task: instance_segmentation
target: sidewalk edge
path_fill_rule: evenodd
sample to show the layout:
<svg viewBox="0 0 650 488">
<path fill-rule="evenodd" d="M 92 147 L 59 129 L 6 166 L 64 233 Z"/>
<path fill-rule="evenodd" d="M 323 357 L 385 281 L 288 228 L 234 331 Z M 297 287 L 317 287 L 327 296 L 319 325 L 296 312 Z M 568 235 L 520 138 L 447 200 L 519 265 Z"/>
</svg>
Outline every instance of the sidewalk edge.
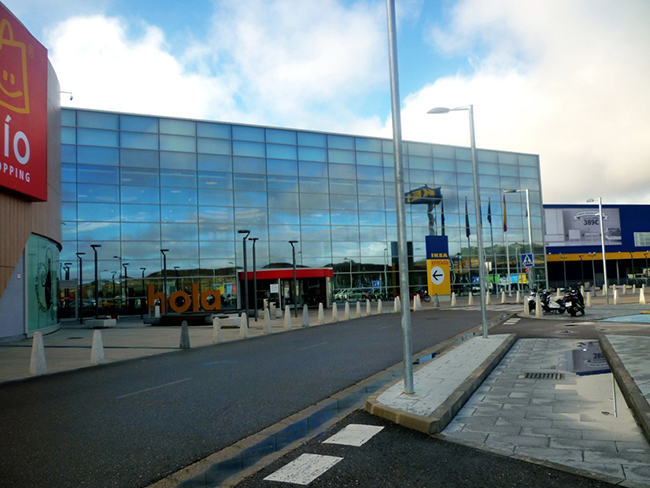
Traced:
<svg viewBox="0 0 650 488">
<path fill-rule="evenodd" d="M 385 405 L 378 401 L 378 397 L 386 390 L 403 379 L 399 378 L 390 383 L 369 397 L 365 408 L 369 413 L 393 422 L 404 427 L 428 434 L 435 434 L 441 432 L 449 423 L 466 402 L 482 383 L 510 349 L 516 340 L 516 334 L 509 334 L 506 340 L 477 368 L 461 384 L 430 416 L 423 416 L 399 410 Z M 447 348 L 445 352 L 459 346 L 460 342 L 453 347 Z"/>
</svg>

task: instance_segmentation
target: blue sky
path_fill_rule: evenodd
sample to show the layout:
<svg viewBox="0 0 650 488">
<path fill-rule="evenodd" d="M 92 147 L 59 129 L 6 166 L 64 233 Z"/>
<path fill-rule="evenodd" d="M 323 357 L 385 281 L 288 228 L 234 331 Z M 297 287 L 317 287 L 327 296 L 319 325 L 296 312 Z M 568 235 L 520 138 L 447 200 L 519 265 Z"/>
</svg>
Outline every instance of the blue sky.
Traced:
<svg viewBox="0 0 650 488">
<path fill-rule="evenodd" d="M 487 148 L 539 154 L 546 203 L 578 203 L 601 195 L 606 203 L 650 203 L 650 97 L 647 93 L 650 80 L 650 1 L 638 0 L 398 0 L 398 44 L 404 139 L 468 146 L 466 112 L 433 116 L 425 114 L 430 107 L 474 104 L 477 146 Z M 62 96 L 62 105 L 88 108 L 218 120 L 391 137 L 385 0 L 195 0 L 184 2 L 161 0 L 10 0 L 4 2 L 47 48 L 63 90 L 74 92 L 74 101 Z"/>
</svg>

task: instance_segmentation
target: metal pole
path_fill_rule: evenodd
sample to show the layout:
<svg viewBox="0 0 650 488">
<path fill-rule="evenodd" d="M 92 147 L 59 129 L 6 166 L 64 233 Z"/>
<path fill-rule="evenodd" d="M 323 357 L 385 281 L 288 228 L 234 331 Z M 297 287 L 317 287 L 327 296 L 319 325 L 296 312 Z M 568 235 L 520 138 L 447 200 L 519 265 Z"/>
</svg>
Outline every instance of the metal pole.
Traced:
<svg viewBox="0 0 650 488">
<path fill-rule="evenodd" d="M 395 196 L 396 202 L 397 226 L 398 254 L 400 285 L 400 293 L 404 301 L 401 311 L 401 323 L 403 335 L 404 393 L 409 394 L 414 394 L 412 355 L 412 343 L 410 309 L 407 301 L 409 297 L 409 283 L 408 268 L 406 222 L 404 196 L 401 122 L 397 52 L 395 9 L 394 0 L 387 0 L 387 10 L 391 91 L 391 103 L 394 153 Z"/>
<path fill-rule="evenodd" d="M 566 290 L 567 286 L 567 282 L 566 265 L 566 260 L 568 257 L 568 255 L 563 255 L 559 256 L 561 257 L 563 261 L 564 275 L 564 287 Z"/>
<path fill-rule="evenodd" d="M 248 305 L 248 288 L 247 265 L 247 256 L 246 241 L 250 233 L 250 230 L 238 230 L 238 234 L 243 234 L 243 249 L 244 271 L 244 284 L 242 292 L 242 297 L 244 301 L 244 307 L 246 312 L 247 324 L 248 325 L 249 308 Z"/>
<path fill-rule="evenodd" d="M 149 311 L 147 308 L 147 302 L 146 304 L 147 295 L 145 289 L 145 279 L 144 275 L 146 268 L 147 267 L 141 267 L 142 273 L 142 280 L 143 300 L 143 305 L 142 310 L 143 308 L 143 313 L 142 318 L 144 318 L 144 311 L 146 309 L 148 315 Z"/>
<path fill-rule="evenodd" d="M 129 304 L 128 295 L 128 265 L 131 263 L 123 263 L 122 265 L 124 268 L 124 287 L 125 307 L 125 311 L 128 311 Z"/>
<path fill-rule="evenodd" d="M 581 264 L 581 281 L 584 286 L 585 279 L 584 281 L 584 272 L 583 259 L 583 255 L 579 255 L 580 260 Z"/>
<path fill-rule="evenodd" d="M 160 252 L 162 253 L 163 257 L 163 278 L 164 282 L 163 283 L 164 288 L 163 292 L 165 298 L 164 305 L 166 311 L 167 301 L 167 267 L 166 254 L 164 254 L 170 250 L 168 249 L 161 249 Z"/>
<path fill-rule="evenodd" d="M 599 197 L 598 201 L 599 207 L 599 213 L 601 236 L 601 242 L 603 262 L 603 275 L 604 281 L 603 288 L 605 293 L 606 301 L 607 305 L 609 305 L 609 297 L 608 284 L 606 264 L 606 253 L 604 237 L 603 217 L 602 206 L 602 197 Z"/>
<path fill-rule="evenodd" d="M 589 255 L 591 256 L 592 264 L 592 272 L 593 286 L 595 289 L 596 284 L 595 267 L 594 261 L 595 253 L 596 252 L 590 252 Z"/>
<path fill-rule="evenodd" d="M 253 270 L 254 292 L 253 302 L 254 312 L 254 316 L 256 322 L 258 319 L 257 295 L 257 287 L 256 264 L 256 243 L 259 238 L 249 238 L 253 243 Z"/>
<path fill-rule="evenodd" d="M 633 258 L 633 254 L 634 253 L 630 252 L 629 253 L 631 257 L 631 266 L 632 270 L 631 272 L 633 283 L 635 283 L 634 266 Z"/>
<path fill-rule="evenodd" d="M 473 177 L 476 223 L 477 236 L 479 267 L 479 274 L 481 297 L 481 308 L 482 328 L 483 338 L 488 338 L 488 333 L 486 307 L 486 292 L 485 288 L 486 282 L 484 263 L 485 261 L 483 245 L 482 226 L 480 208 L 480 203 L 479 184 L 475 140 L 473 110 L 473 105 L 469 104 L 469 111 L 470 133 L 472 157 Z"/>
<path fill-rule="evenodd" d="M 384 286 L 384 290 L 386 298 L 387 298 L 388 294 L 388 290 L 387 271 L 388 251 L 387 247 L 383 250 L 385 251 L 384 255 L 385 259 L 384 266 L 384 282 L 385 280 Z"/>
<path fill-rule="evenodd" d="M 98 257 L 97 248 L 102 246 L 99 245 L 94 244 L 90 246 L 94 252 L 94 269 L 95 291 L 95 317 L 97 320 L 99 313 L 99 297 L 98 288 L 99 284 L 98 277 Z"/>
<path fill-rule="evenodd" d="M 507 271 L 507 278 L 508 292 L 510 298 L 512 296 L 511 277 L 510 263 L 509 252 L 509 247 L 507 235 L 507 231 L 505 231 L 504 234 L 504 243 L 506 251 Z"/>
<path fill-rule="evenodd" d="M 293 272 L 293 281 L 294 301 L 294 305 L 295 317 L 298 318 L 298 293 L 297 280 L 296 265 L 295 248 L 294 243 L 295 245 L 298 241 L 293 240 L 288 242 L 291 244 L 292 250 Z"/>
<path fill-rule="evenodd" d="M 530 208 L 529 189 L 527 187 L 525 190 L 527 206 L 527 218 L 528 228 L 529 248 L 529 252 L 533 257 L 534 255 L 533 251 L 532 236 L 531 213 Z M 534 261 L 532 266 L 528 267 L 529 283 L 529 287 L 531 290 L 533 284 L 535 275 L 534 270 Z"/>
<path fill-rule="evenodd" d="M 83 325 L 83 261 L 81 256 L 86 254 L 83 252 L 77 252 L 76 254 L 78 258 L 79 262 L 79 293 L 77 299 L 79 311 L 79 323 Z"/>
</svg>

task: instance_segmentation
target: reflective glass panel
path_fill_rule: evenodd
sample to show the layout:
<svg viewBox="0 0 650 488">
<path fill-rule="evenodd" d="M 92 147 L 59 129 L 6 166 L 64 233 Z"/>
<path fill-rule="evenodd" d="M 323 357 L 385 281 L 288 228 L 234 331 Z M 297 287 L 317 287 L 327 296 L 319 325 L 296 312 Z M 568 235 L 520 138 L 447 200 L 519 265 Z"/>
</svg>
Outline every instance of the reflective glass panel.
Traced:
<svg viewBox="0 0 650 488">
<path fill-rule="evenodd" d="M 168 152 L 160 152 L 160 168 L 181 169 L 196 170 L 197 163 L 196 162 L 196 155 L 192 153 Z"/>
<path fill-rule="evenodd" d="M 318 194 L 312 193 L 308 194 L 302 193 L 300 195 L 300 207 L 303 209 L 329 209 L 329 194 Z"/>
<path fill-rule="evenodd" d="M 76 187 L 77 187 L 76 183 L 62 183 L 61 186 L 62 201 L 76 201 L 77 197 Z"/>
<path fill-rule="evenodd" d="M 224 124 L 201 122 L 197 122 L 197 136 L 202 137 L 218 138 L 231 139 L 231 126 Z"/>
<path fill-rule="evenodd" d="M 79 222 L 77 229 L 78 240 L 88 240 L 93 241 L 112 240 L 119 241 L 120 237 L 120 223 L 96 222 Z"/>
<path fill-rule="evenodd" d="M 268 158 L 287 159 L 297 159 L 297 150 L 296 146 L 288 145 L 271 144 L 267 144 L 266 149 L 266 154 Z"/>
<path fill-rule="evenodd" d="M 326 147 L 326 136 L 323 134 L 312 133 L 306 132 L 298 132 L 298 144 L 302 146 L 307 146 Z M 301 159 L 304 159 L 301 155 Z"/>
<path fill-rule="evenodd" d="M 356 179 L 356 168 L 354 165 L 330 164 L 329 167 L 329 175 L 331 178 L 352 179 Z"/>
<path fill-rule="evenodd" d="M 198 154 L 198 170 L 228 172 L 232 171 L 232 160 L 230 156 L 208 155 L 202 154 Z"/>
<path fill-rule="evenodd" d="M 160 222 L 160 207 L 156 205 L 137 205 L 121 204 L 121 220 L 127 222 Z"/>
<path fill-rule="evenodd" d="M 359 224 L 358 213 L 355 211 L 350 211 L 332 210 L 331 213 L 332 223 L 338 225 L 355 225 L 355 226 Z"/>
<path fill-rule="evenodd" d="M 268 174 L 281 175 L 289 175 L 293 176 L 297 175 L 297 162 L 289 160 L 282 160 L 269 159 L 267 162 L 267 168 Z"/>
<path fill-rule="evenodd" d="M 77 125 L 83 127 L 89 127 L 107 129 L 118 129 L 118 115 L 114 114 L 97 112 L 79 110 L 77 113 Z"/>
<path fill-rule="evenodd" d="M 257 158 L 241 157 L 233 157 L 233 164 L 236 172 L 241 173 L 266 174 L 266 163 L 264 159 Z"/>
<path fill-rule="evenodd" d="M 72 164 L 61 164 L 61 178 L 62 182 L 76 182 L 76 166 Z"/>
<path fill-rule="evenodd" d="M 204 172 L 199 171 L 198 174 L 198 184 L 200 188 L 213 189 L 224 189 L 229 190 L 233 188 L 232 177 L 232 173 Z"/>
<path fill-rule="evenodd" d="M 278 210 L 274 210 L 269 212 L 269 222 L 273 224 L 298 224 L 300 221 L 300 215 L 298 209 L 280 209 Z"/>
<path fill-rule="evenodd" d="M 164 186 L 193 187 L 197 187 L 197 173 L 193 171 L 171 170 L 161 170 L 160 173 L 161 185 Z"/>
<path fill-rule="evenodd" d="M 330 242 L 330 226 L 316 226 L 304 225 L 301 227 L 302 237 L 302 241 L 323 241 Z M 311 247 L 311 243 L 309 246 L 304 246 L 305 249 Z"/>
<path fill-rule="evenodd" d="M 155 204 L 159 204 L 159 189 L 155 187 L 120 186 L 121 194 L 121 203 L 134 203 Z"/>
<path fill-rule="evenodd" d="M 78 201 L 83 202 L 118 202 L 119 196 L 119 187 L 112 185 L 103 185 L 79 184 L 77 190 Z"/>
<path fill-rule="evenodd" d="M 77 214 L 76 203 L 61 203 L 62 213 L 62 220 L 67 221 L 73 221 L 77 220 Z M 62 226 L 63 231 L 67 230 L 66 229 L 66 225 Z M 76 229 L 76 223 L 74 228 Z"/>
<path fill-rule="evenodd" d="M 107 165 L 119 165 L 119 151 L 117 148 L 97 147 L 77 146 L 77 161 L 80 163 Z"/>
<path fill-rule="evenodd" d="M 232 129 L 232 138 L 242 141 L 255 141 L 264 142 L 264 129 L 256 127 L 251 127 L 234 125 Z"/>
<path fill-rule="evenodd" d="M 261 176 L 242 174 L 234 174 L 234 186 L 236 190 L 243 190 L 266 191 L 266 176 Z"/>
<path fill-rule="evenodd" d="M 233 211 L 233 207 L 211 207 L 199 206 L 199 223 L 213 223 L 230 224 L 234 222 Z"/>
<path fill-rule="evenodd" d="M 268 192 L 268 203 L 269 209 L 288 208 L 299 208 L 299 202 L 298 193 L 280 192 Z"/>
<path fill-rule="evenodd" d="M 77 138 L 78 144 L 97 146 L 102 146 L 117 147 L 119 144 L 118 140 L 119 132 L 115 131 L 102 130 L 98 129 L 77 129 Z"/>
<path fill-rule="evenodd" d="M 355 164 L 355 153 L 351 151 L 340 150 L 336 149 L 328 149 L 328 161 L 334 163 L 340 163 Z"/>
<path fill-rule="evenodd" d="M 163 241 L 198 241 L 198 226 L 195 224 L 173 224 L 163 223 L 161 226 L 161 235 Z"/>
<path fill-rule="evenodd" d="M 120 162 L 122 166 L 135 166 L 155 168 L 159 166 L 158 152 L 155 151 L 132 149 L 120 149 Z"/>
<path fill-rule="evenodd" d="M 379 153 L 357 152 L 357 164 L 361 165 L 372 166 L 382 166 L 382 155 L 383 154 Z"/>
<path fill-rule="evenodd" d="M 131 241 L 160 241 L 160 224 L 156 223 L 122 223 L 121 226 L 122 240 Z"/>
<path fill-rule="evenodd" d="M 357 151 L 365 151 L 382 152 L 382 141 L 378 139 L 371 139 L 358 137 L 356 140 L 356 147 Z"/>
<path fill-rule="evenodd" d="M 305 178 L 300 178 L 300 192 L 306 194 L 327 193 L 327 179 L 311 178 Z"/>
<path fill-rule="evenodd" d="M 61 161 L 65 163 L 76 163 L 76 146 L 61 144 Z"/>
<path fill-rule="evenodd" d="M 80 221 L 115 221 L 119 220 L 119 204 L 91 203 L 78 203 L 78 217 Z"/>
<path fill-rule="evenodd" d="M 237 225 L 242 224 L 256 224 L 261 225 L 267 223 L 267 210 L 258 208 L 235 208 L 235 221 Z"/>
<path fill-rule="evenodd" d="M 310 147 L 306 147 L 298 146 L 298 156 L 300 160 L 315 161 L 319 161 L 323 162 L 327 161 L 327 152 L 325 149 Z"/>
<path fill-rule="evenodd" d="M 244 191 L 235 191 L 235 206 L 265 208 L 267 205 L 267 196 L 266 192 Z"/>
<path fill-rule="evenodd" d="M 212 241 L 233 241 L 235 238 L 234 228 L 232 224 L 219 224 L 201 223 L 199 226 L 199 236 L 201 240 Z"/>
<path fill-rule="evenodd" d="M 121 168 L 121 184 L 126 185 L 155 186 L 159 186 L 159 171 L 151 169 L 129 168 Z"/>
<path fill-rule="evenodd" d="M 269 176 L 268 179 L 269 191 L 279 191 L 298 192 L 298 179 L 295 177 Z"/>
<path fill-rule="evenodd" d="M 144 132 L 157 133 L 158 131 L 158 119 L 153 117 L 130 115 L 120 115 L 120 128 L 124 131 Z"/>
<path fill-rule="evenodd" d="M 77 165 L 77 177 L 79 182 L 93 183 L 118 184 L 118 168 L 114 167 Z"/>
<path fill-rule="evenodd" d="M 158 150 L 158 135 L 154 134 L 150 134 L 130 132 L 121 132 L 121 147 L 125 148 Z"/>
<path fill-rule="evenodd" d="M 273 241 L 278 241 L 287 242 L 290 240 L 300 240 L 300 225 L 293 225 L 286 224 L 282 225 L 269 225 L 269 239 Z"/>
<path fill-rule="evenodd" d="M 67 127 L 62 127 L 61 130 L 61 143 L 68 144 L 76 144 L 76 129 Z"/>
<path fill-rule="evenodd" d="M 199 138 L 197 141 L 197 151 L 200 153 L 214 154 L 225 155 L 231 155 L 232 153 L 231 141 L 227 140 L 217 139 L 209 139 Z"/>
<path fill-rule="evenodd" d="M 344 194 L 357 195 L 357 188 L 356 181 L 352 180 L 338 180 L 330 179 L 329 182 L 330 192 L 333 194 Z"/>
<path fill-rule="evenodd" d="M 266 141 L 270 143 L 291 144 L 296 145 L 296 134 L 294 131 L 275 129 L 266 129 Z"/>
<path fill-rule="evenodd" d="M 197 202 L 197 190 L 192 188 L 167 188 L 161 187 L 161 203 L 166 204 L 180 204 L 195 205 Z"/>
<path fill-rule="evenodd" d="M 194 121 L 173 119 L 160 118 L 159 123 L 160 133 L 165 134 L 171 134 L 187 136 L 196 136 L 196 124 Z"/>
<path fill-rule="evenodd" d="M 203 189 L 199 189 L 199 205 L 220 206 L 233 206 L 233 192 L 229 190 L 219 190 Z"/>
<path fill-rule="evenodd" d="M 300 209 L 301 221 L 302 224 L 326 225 L 330 223 L 330 216 L 329 211 L 314 210 Z"/>
<path fill-rule="evenodd" d="M 160 149 L 163 151 L 194 152 L 196 152 L 196 139 L 192 137 L 179 136 L 165 135 L 160 135 Z"/>
<path fill-rule="evenodd" d="M 175 206 L 163 205 L 161 208 L 161 221 L 167 223 L 197 222 L 197 208 L 193 206 Z"/>
<path fill-rule="evenodd" d="M 330 202 L 330 206 L 332 209 L 349 210 L 355 210 L 358 208 L 357 201 L 357 197 L 352 195 L 331 195 Z"/>
</svg>

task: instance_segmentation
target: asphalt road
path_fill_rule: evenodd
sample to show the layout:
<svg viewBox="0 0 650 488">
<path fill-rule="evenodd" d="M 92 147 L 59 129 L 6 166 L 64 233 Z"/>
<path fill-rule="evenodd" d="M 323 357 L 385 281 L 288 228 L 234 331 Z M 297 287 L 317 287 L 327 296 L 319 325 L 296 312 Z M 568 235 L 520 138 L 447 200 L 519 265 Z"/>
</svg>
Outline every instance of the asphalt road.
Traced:
<svg viewBox="0 0 650 488">
<path fill-rule="evenodd" d="M 267 427 L 400 361 L 402 353 L 400 315 L 387 314 L 275 335 L 176 352 L 14 383 L 0 385 L 0 486 L 51 487 L 136 487 L 145 486 Z M 479 324 L 480 312 L 430 310 L 413 314 L 413 352 L 421 351 Z"/>
<path fill-rule="evenodd" d="M 264 479 L 303 454 L 312 454 L 344 458 L 309 484 L 310 488 L 378 487 L 387 488 L 429 487 L 460 488 L 521 488 L 609 488 L 613 485 L 504 456 L 431 437 L 402 427 L 359 410 L 353 413 L 322 434 L 238 484 L 236 488 L 284 488 L 295 485 Z M 350 423 L 365 425 L 384 426 L 383 430 L 359 447 L 322 443 Z"/>
</svg>

